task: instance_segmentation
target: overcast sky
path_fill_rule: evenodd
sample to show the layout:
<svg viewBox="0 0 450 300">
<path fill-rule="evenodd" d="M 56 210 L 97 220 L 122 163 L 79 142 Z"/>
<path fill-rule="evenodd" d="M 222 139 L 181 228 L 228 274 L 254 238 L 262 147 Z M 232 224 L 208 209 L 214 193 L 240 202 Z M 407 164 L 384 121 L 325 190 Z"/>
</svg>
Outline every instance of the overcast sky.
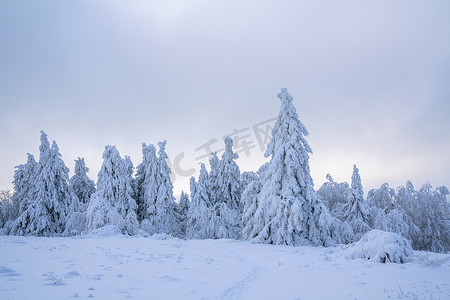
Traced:
<svg viewBox="0 0 450 300">
<path fill-rule="evenodd" d="M 238 129 L 240 138 L 252 148 L 240 153 L 239 164 L 242 170 L 255 170 L 265 161 L 256 129 L 264 129 L 278 113 L 280 102 L 275 95 L 285 86 L 292 95 L 301 120 L 311 132 L 308 141 L 313 150 L 310 165 L 316 188 L 320 188 L 328 172 L 338 181 L 350 181 L 354 162 L 359 167 L 365 192 L 386 182 L 395 188 L 410 178 L 418 189 L 427 179 L 434 186 L 450 184 L 450 1 L 175 1 L 0 1 L 0 138 L 0 188 L 11 188 L 14 166 L 26 162 L 26 152 L 38 155 L 40 129 L 58 143 L 63 158 L 73 174 L 74 159 L 84 156 L 92 179 L 97 180 L 104 145 L 115 144 L 122 155 L 130 155 L 135 166 L 141 162 L 141 142 L 154 143 L 167 139 L 166 149 L 172 162 L 176 156 L 184 175 L 175 173 L 175 195 L 188 188 L 188 173 L 198 169 L 206 150 L 196 150 L 215 138 L 212 151 L 223 147 L 222 137 Z"/>
</svg>

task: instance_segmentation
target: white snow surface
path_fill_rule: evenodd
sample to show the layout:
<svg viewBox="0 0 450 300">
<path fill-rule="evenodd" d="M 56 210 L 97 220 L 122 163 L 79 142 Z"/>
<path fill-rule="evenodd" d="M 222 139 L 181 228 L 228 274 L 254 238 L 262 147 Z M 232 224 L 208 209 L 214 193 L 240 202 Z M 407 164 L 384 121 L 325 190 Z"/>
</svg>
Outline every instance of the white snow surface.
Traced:
<svg viewBox="0 0 450 300">
<path fill-rule="evenodd" d="M 450 255 L 415 251 L 410 262 L 403 264 L 383 264 L 364 259 L 349 260 L 342 256 L 340 248 L 278 246 L 231 240 L 180 240 L 166 235 L 147 238 L 118 236 L 102 237 L 99 231 L 98 236 L 57 238 L 0 236 L 0 299 L 62 299 L 85 298 L 108 299 L 385 299 L 389 298 L 414 299 L 450 299 Z"/>
</svg>

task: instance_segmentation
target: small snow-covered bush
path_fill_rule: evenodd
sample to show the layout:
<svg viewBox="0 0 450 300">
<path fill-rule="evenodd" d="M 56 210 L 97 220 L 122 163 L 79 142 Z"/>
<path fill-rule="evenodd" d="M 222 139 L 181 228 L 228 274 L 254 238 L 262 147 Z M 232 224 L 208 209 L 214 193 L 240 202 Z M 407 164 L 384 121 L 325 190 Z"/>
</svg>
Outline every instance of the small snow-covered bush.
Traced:
<svg viewBox="0 0 450 300">
<path fill-rule="evenodd" d="M 358 241 L 350 245 L 343 251 L 343 255 L 348 259 L 364 258 L 373 261 L 383 263 L 402 263 L 409 262 L 414 253 L 409 241 L 403 237 L 395 233 L 378 230 L 372 230 L 367 233 Z"/>
</svg>

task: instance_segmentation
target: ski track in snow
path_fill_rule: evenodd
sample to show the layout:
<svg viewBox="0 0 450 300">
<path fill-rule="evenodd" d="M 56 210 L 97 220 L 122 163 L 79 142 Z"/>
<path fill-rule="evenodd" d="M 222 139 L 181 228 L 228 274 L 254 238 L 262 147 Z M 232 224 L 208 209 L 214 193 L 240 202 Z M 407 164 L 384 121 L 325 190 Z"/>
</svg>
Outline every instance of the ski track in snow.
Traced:
<svg viewBox="0 0 450 300">
<path fill-rule="evenodd" d="M 251 271 L 246 273 L 242 276 L 236 281 L 234 282 L 221 293 L 220 299 L 237 299 L 241 297 L 244 290 L 261 275 L 263 268 L 255 265 L 251 260 L 245 259 L 239 254 L 232 250 L 227 251 L 239 260 L 238 261 L 251 267 L 252 269 Z"/>
<path fill-rule="evenodd" d="M 133 237 L 85 238 L 57 238 L 13 237 L 1 236 L 0 241 L 0 299 L 35 299 L 54 299 L 93 298 L 100 299 L 390 299 L 450 299 L 450 254 L 439 254 L 416 251 L 411 264 L 381 264 L 360 259 L 347 260 L 341 256 L 339 248 L 299 247 L 260 245 L 230 240 L 188 240 Z"/>
<path fill-rule="evenodd" d="M 254 267 L 251 272 L 250 272 L 246 274 L 222 292 L 220 299 L 239 299 L 242 295 L 243 290 L 254 281 L 257 280 L 257 279 L 262 271 L 262 267 Z"/>
</svg>

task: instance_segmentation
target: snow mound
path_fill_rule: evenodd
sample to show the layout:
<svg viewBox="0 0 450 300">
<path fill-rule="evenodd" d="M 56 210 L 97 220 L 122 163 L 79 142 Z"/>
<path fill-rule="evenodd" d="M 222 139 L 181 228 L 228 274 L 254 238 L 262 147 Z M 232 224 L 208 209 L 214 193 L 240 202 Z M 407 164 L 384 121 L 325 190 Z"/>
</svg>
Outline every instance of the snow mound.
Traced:
<svg viewBox="0 0 450 300">
<path fill-rule="evenodd" d="M 367 233 L 358 241 L 348 246 L 343 252 L 346 259 L 353 259 L 362 258 L 381 263 L 401 263 L 410 262 L 414 253 L 409 241 L 403 237 L 395 233 L 378 230 L 372 230 Z"/>
<path fill-rule="evenodd" d="M 99 228 L 91 231 L 88 236 L 91 237 L 104 237 L 119 236 L 123 235 L 122 230 L 116 225 L 106 225 L 104 226 Z"/>
</svg>

